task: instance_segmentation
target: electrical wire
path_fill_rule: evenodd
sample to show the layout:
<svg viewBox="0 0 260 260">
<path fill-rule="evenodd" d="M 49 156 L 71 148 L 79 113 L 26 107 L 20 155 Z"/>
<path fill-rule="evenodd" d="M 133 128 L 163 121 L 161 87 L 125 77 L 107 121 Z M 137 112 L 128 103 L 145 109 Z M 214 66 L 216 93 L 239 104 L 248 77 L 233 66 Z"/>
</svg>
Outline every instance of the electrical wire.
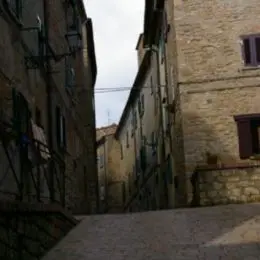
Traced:
<svg viewBox="0 0 260 260">
<path fill-rule="evenodd" d="M 150 89 L 154 89 L 155 87 L 158 88 L 158 87 L 160 88 L 167 87 L 167 85 L 154 85 L 153 87 L 149 86 L 141 86 L 137 87 L 139 86 L 129 87 L 123 87 L 107 88 L 97 88 L 95 89 L 95 93 L 107 93 L 114 92 L 131 91 L 129 90 L 134 91 L 140 91 L 140 89 L 145 89 L 143 88 Z"/>
</svg>

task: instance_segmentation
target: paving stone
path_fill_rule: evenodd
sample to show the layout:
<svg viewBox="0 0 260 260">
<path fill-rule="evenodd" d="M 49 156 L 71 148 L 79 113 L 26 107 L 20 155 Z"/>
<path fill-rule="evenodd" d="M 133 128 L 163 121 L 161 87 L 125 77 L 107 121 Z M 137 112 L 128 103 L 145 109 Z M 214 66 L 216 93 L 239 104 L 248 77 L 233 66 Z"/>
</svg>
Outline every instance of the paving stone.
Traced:
<svg viewBox="0 0 260 260">
<path fill-rule="evenodd" d="M 99 260 L 103 259 L 108 260 L 183 260 L 217 260 L 222 259 L 229 260 L 260 259 L 260 204 L 249 204 L 245 205 L 231 205 L 201 208 L 148 212 L 120 215 L 111 215 L 85 216 L 79 224 L 54 248 L 42 260 L 55 260 L 59 259 L 68 260 Z"/>
</svg>

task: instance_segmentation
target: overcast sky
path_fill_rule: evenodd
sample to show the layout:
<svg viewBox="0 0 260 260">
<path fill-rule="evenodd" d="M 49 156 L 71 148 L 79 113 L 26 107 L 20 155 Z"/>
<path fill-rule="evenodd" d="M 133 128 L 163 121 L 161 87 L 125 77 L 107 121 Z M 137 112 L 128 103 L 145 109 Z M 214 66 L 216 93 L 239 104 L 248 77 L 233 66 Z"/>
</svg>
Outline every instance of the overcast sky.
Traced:
<svg viewBox="0 0 260 260">
<path fill-rule="evenodd" d="M 143 29 L 143 18 L 144 0 L 85 0 L 87 16 L 92 19 L 94 28 L 94 35 L 98 72 L 96 85 L 96 89 L 101 88 L 113 88 L 126 87 L 130 88 L 133 83 L 137 70 L 137 54 L 135 49 L 138 38 Z M 96 93 L 96 113 L 97 127 L 113 123 L 119 120 L 127 98 L 130 91 L 120 91 L 109 93 Z"/>
</svg>

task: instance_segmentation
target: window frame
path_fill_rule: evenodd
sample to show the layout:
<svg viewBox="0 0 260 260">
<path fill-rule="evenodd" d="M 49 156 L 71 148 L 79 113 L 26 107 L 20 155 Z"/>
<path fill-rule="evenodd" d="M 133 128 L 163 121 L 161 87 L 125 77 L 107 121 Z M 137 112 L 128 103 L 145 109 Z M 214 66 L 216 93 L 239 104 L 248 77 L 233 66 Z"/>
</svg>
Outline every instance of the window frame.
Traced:
<svg viewBox="0 0 260 260">
<path fill-rule="evenodd" d="M 124 158 L 123 148 L 123 144 L 121 142 L 120 144 L 120 148 L 121 160 Z"/>
<path fill-rule="evenodd" d="M 61 111 L 61 108 L 58 106 L 56 106 L 56 113 L 55 111 L 56 119 L 56 139 L 57 147 L 60 149 L 65 149 L 67 145 L 66 127 L 66 120 Z"/>
<path fill-rule="evenodd" d="M 68 2 L 66 10 L 66 28 L 67 32 L 75 31 L 79 33 L 80 31 L 80 23 L 79 12 L 77 8 L 76 3 L 73 1 L 68 1 Z M 69 18 L 71 15 L 71 21 Z M 71 24 L 69 23 L 72 22 Z"/>
<path fill-rule="evenodd" d="M 150 81 L 151 95 L 153 95 L 154 91 L 153 81 L 153 77 L 151 74 Z"/>
<path fill-rule="evenodd" d="M 256 156 L 260 155 L 260 136 L 256 137 L 258 138 L 258 148 L 257 146 L 258 151 L 257 154 L 254 150 L 255 148 L 253 144 L 255 143 L 254 137 L 252 131 L 255 127 L 252 126 L 252 122 L 255 121 L 259 121 L 259 128 L 260 126 L 260 114 L 249 114 L 245 115 L 240 115 L 234 116 L 234 119 L 236 123 L 237 127 L 237 132 L 239 149 L 239 153 L 240 159 L 252 159 Z"/>
<path fill-rule="evenodd" d="M 104 154 L 100 154 L 102 155 L 99 155 L 99 168 L 103 168 L 104 166 Z"/>
<path fill-rule="evenodd" d="M 240 36 L 241 41 L 241 45 L 243 61 L 245 67 L 259 67 L 260 65 L 260 58 L 258 62 L 257 59 L 257 52 L 255 40 L 258 38 L 260 39 L 260 33 L 256 34 L 252 34 L 244 35 Z M 249 45 L 250 57 L 251 61 L 248 63 L 246 63 L 246 59 L 245 44 L 244 45 L 245 40 L 249 40 Z M 260 48 L 259 50 L 259 57 L 260 55 Z"/>
<path fill-rule="evenodd" d="M 126 147 L 129 148 L 129 132 L 127 130 L 126 135 Z"/>
<path fill-rule="evenodd" d="M 4 0 L 4 3 L 11 15 L 19 25 L 22 25 L 21 22 L 23 14 L 22 10 L 23 8 L 23 0 Z"/>
</svg>

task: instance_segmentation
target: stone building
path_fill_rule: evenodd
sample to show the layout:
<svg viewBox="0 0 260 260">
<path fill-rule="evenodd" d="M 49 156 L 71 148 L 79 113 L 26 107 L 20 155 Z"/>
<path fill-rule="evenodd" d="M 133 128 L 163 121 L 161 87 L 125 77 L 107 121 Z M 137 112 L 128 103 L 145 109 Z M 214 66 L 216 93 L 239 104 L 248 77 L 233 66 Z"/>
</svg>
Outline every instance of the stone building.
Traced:
<svg viewBox="0 0 260 260">
<path fill-rule="evenodd" d="M 0 193 L 1 199 L 13 199 L 32 202 L 52 202 L 59 203 L 76 213 L 95 213 L 97 209 L 97 183 L 95 134 L 94 88 L 97 70 L 96 65 L 92 25 L 91 20 L 87 17 L 82 1 L 51 1 L 47 0 L 37 1 L 21 1 L 0 1 L 0 24 L 1 30 L 0 48 L 1 52 L 0 67 L 0 88 L 1 144 L 0 149 L 1 159 L 1 176 Z"/>
<path fill-rule="evenodd" d="M 98 172 L 99 194 L 99 208 L 101 213 L 117 213 L 123 211 L 123 206 L 124 186 L 123 177 L 120 166 L 121 153 L 120 149 L 120 145 L 118 141 L 114 138 L 114 134 L 118 125 L 114 124 L 108 126 L 102 127 L 97 129 L 97 158 Z"/>
<path fill-rule="evenodd" d="M 128 193 L 125 205 L 125 210 L 144 210 L 152 208 L 167 208 L 255 201 L 260 199 L 258 169 L 259 149 L 259 115 L 257 107 L 259 97 L 257 80 L 259 76 L 258 46 L 260 41 L 258 21 L 256 18 L 258 10 L 256 1 L 252 0 L 238 5 L 235 1 L 217 3 L 213 1 L 196 2 L 178 1 L 147 1 L 145 2 L 144 31 L 139 37 L 137 46 L 139 70 L 115 135 L 122 147 L 121 171 L 125 177 Z M 147 189 L 149 181 L 135 176 L 136 170 L 140 157 L 139 149 L 147 150 L 146 140 L 152 132 L 156 133 L 155 140 L 157 167 L 159 188 L 152 187 Z M 147 92 L 147 81 L 149 77 L 149 70 L 153 71 L 150 85 L 155 86 L 157 99 L 153 99 Z M 142 106 L 149 112 L 139 117 L 135 110 Z M 156 106 L 155 114 L 151 115 L 151 106 Z M 128 139 L 134 124 L 133 139 Z M 154 163 L 147 162 L 147 169 Z M 144 169 L 143 178 L 147 174 Z M 157 200 L 153 201 L 154 193 Z"/>
<path fill-rule="evenodd" d="M 170 180 L 168 171 L 164 167 L 166 158 L 164 152 L 164 120 L 162 88 L 160 86 L 161 79 L 158 52 L 149 46 L 144 46 L 144 34 L 140 34 L 136 49 L 137 49 L 139 68 L 131 91 L 128 100 L 121 117 L 115 136 L 121 145 L 121 170 L 125 176 L 126 192 L 125 211 L 137 211 L 166 208 L 168 204 L 167 191 L 167 186 Z"/>
<path fill-rule="evenodd" d="M 157 1 L 158 6 L 154 5 L 154 1 L 146 1 L 146 30 L 144 30 L 144 44 L 155 46 L 159 44 L 154 28 L 154 24 L 163 24 L 166 65 L 166 82 L 168 94 L 170 130 L 172 141 L 167 141 L 172 147 L 174 186 L 170 195 L 174 200 L 173 206 L 177 207 L 193 205 L 209 205 L 222 203 L 255 201 L 260 199 L 258 182 L 259 126 L 259 110 L 258 105 L 260 96 L 258 80 L 259 74 L 258 68 L 259 44 L 259 3 L 254 0 L 244 2 L 230 1 L 164 1 Z"/>
</svg>

